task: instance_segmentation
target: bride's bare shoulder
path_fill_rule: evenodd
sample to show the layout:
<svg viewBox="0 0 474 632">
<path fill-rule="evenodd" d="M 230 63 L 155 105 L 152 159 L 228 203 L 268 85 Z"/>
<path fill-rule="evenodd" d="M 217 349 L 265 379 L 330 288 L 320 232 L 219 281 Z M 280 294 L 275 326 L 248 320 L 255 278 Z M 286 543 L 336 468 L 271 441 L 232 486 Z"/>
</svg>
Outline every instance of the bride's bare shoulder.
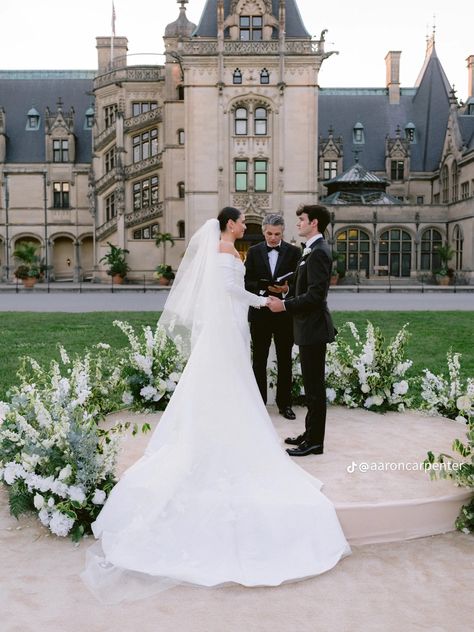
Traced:
<svg viewBox="0 0 474 632">
<path fill-rule="evenodd" d="M 230 254 L 234 256 L 238 255 L 238 254 L 233 244 L 230 242 L 225 241 L 221 240 L 219 243 L 219 252 L 221 253 Z"/>
</svg>

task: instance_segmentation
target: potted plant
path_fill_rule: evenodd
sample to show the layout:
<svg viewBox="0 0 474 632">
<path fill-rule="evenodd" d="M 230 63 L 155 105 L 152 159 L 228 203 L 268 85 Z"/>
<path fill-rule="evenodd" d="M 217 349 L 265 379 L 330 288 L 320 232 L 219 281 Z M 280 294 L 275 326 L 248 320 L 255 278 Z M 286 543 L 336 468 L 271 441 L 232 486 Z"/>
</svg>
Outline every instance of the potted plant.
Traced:
<svg viewBox="0 0 474 632">
<path fill-rule="evenodd" d="M 155 278 L 157 278 L 160 285 L 169 285 L 175 277 L 175 275 L 170 265 L 161 264 L 157 266 L 154 274 Z"/>
<path fill-rule="evenodd" d="M 17 245 L 13 253 L 13 257 L 18 260 L 19 264 L 15 271 L 15 275 L 17 278 L 22 280 L 24 287 L 32 288 L 35 285 L 41 274 L 41 262 L 38 253 L 39 246 L 32 242 L 20 242 Z"/>
<path fill-rule="evenodd" d="M 448 266 L 449 262 L 453 257 L 455 253 L 454 249 L 447 243 L 444 245 L 440 245 L 436 248 L 436 252 L 439 257 L 441 268 L 436 271 L 436 276 L 437 280 L 440 285 L 449 285 L 450 282 L 454 275 L 454 270 Z"/>
<path fill-rule="evenodd" d="M 121 248 L 112 244 L 111 242 L 107 242 L 109 250 L 100 260 L 100 262 L 105 262 L 108 266 L 107 274 L 111 276 L 114 284 L 121 284 L 126 275 L 130 269 L 128 263 L 126 262 L 125 255 L 129 254 L 129 250 Z"/>
<path fill-rule="evenodd" d="M 330 281 L 330 285 L 336 285 L 338 282 L 340 274 L 339 273 L 339 262 L 342 262 L 341 255 L 337 251 L 333 250 L 332 253 L 332 269 Z"/>
</svg>

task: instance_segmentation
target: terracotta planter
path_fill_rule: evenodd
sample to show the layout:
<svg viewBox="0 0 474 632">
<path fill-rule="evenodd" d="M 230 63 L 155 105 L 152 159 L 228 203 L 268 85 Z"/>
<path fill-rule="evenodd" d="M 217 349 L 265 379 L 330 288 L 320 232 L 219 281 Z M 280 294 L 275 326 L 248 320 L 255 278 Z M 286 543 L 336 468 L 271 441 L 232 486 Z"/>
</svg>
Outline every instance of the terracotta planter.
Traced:
<svg viewBox="0 0 474 632">
<path fill-rule="evenodd" d="M 163 276 L 158 277 L 158 281 L 159 285 L 166 286 L 170 285 L 171 280 Z"/>
<path fill-rule="evenodd" d="M 447 275 L 439 275 L 441 276 L 437 276 L 437 281 L 439 285 L 446 286 L 450 284 L 450 277 Z"/>
<path fill-rule="evenodd" d="M 112 280 L 114 285 L 118 285 L 123 283 L 124 279 L 121 275 L 115 274 L 117 275 L 112 275 Z"/>
<path fill-rule="evenodd" d="M 33 288 L 37 282 L 37 278 L 35 277 L 26 277 L 22 279 L 23 285 L 26 288 Z"/>
<path fill-rule="evenodd" d="M 338 275 L 332 275 L 330 278 L 330 285 L 336 285 L 338 283 L 339 277 Z"/>
</svg>

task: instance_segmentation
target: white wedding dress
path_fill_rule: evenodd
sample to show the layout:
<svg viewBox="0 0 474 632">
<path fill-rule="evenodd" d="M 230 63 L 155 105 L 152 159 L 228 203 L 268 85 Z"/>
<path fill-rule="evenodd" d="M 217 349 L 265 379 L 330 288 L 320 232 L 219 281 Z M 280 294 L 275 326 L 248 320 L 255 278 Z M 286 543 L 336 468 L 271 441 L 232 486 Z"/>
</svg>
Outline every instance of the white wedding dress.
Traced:
<svg viewBox="0 0 474 632">
<path fill-rule="evenodd" d="M 142 458 L 126 471 L 111 493 L 92 530 L 102 545 L 89 553 L 83 580 L 100 599 L 111 602 L 142 597 L 170 586 L 185 583 L 211 587 L 233 582 L 247 586 L 271 586 L 316 575 L 330 569 L 350 551 L 331 502 L 320 492 L 321 482 L 304 471 L 286 454 L 263 403 L 251 369 L 247 315 L 249 305 L 260 306 L 263 299 L 244 290 L 244 265 L 235 256 L 216 253 L 214 261 L 205 263 L 219 268 L 213 281 L 223 285 L 211 291 L 224 293 L 215 300 L 224 311 L 213 318 L 200 318 L 209 308 L 208 297 L 200 284 L 203 312 L 194 312 L 193 346 L 186 368 Z M 200 309 L 195 295 L 192 310 Z M 218 322 L 225 312 L 226 322 Z M 216 226 L 212 225 L 213 244 Z"/>
</svg>

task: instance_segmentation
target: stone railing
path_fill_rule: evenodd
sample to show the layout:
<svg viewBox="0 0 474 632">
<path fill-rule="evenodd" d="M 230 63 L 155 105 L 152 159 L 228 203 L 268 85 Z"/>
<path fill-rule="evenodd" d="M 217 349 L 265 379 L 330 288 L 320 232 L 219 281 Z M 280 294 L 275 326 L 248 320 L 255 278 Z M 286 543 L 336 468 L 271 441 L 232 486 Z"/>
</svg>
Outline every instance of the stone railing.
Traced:
<svg viewBox="0 0 474 632">
<path fill-rule="evenodd" d="M 99 134 L 94 138 L 94 150 L 99 151 L 104 147 L 115 137 L 116 133 L 116 124 L 115 122 L 110 126 L 108 127 Z"/>
<path fill-rule="evenodd" d="M 113 168 L 96 182 L 96 194 L 100 194 L 106 189 L 113 183 L 115 182 L 116 178 L 117 172 L 115 168 Z"/>
<path fill-rule="evenodd" d="M 147 125 L 153 123 L 162 121 L 162 107 L 158 107 L 154 109 L 142 114 L 129 118 L 124 121 L 124 131 L 129 132 Z"/>
<path fill-rule="evenodd" d="M 145 208 L 125 214 L 125 227 L 131 227 L 137 225 L 151 219 L 158 218 L 163 216 L 163 202 L 160 202 L 152 206 Z"/>
<path fill-rule="evenodd" d="M 224 43 L 224 55 L 277 55 L 280 51 L 280 44 L 278 40 L 260 41 L 242 41 L 226 40 Z M 324 40 L 285 40 L 284 47 L 284 53 L 292 55 L 314 55 L 319 54 L 324 55 Z M 216 40 L 201 40 L 199 41 L 187 41 L 182 43 L 178 53 L 188 55 L 215 55 L 219 52 Z"/>
<path fill-rule="evenodd" d="M 127 67 L 116 69 L 98 76 L 94 80 L 94 89 L 98 89 L 114 83 L 127 82 L 154 82 L 164 80 L 164 68 L 161 66 L 136 66 L 134 67 Z"/>
<path fill-rule="evenodd" d="M 162 153 L 159 154 L 150 158 L 132 164 L 125 167 L 125 172 L 126 178 L 134 177 L 146 172 L 154 168 L 160 168 L 162 165 Z"/>
<path fill-rule="evenodd" d="M 108 236 L 116 230 L 117 226 L 117 217 L 114 217 L 104 223 L 96 229 L 96 236 L 97 240 L 101 240 Z"/>
</svg>

